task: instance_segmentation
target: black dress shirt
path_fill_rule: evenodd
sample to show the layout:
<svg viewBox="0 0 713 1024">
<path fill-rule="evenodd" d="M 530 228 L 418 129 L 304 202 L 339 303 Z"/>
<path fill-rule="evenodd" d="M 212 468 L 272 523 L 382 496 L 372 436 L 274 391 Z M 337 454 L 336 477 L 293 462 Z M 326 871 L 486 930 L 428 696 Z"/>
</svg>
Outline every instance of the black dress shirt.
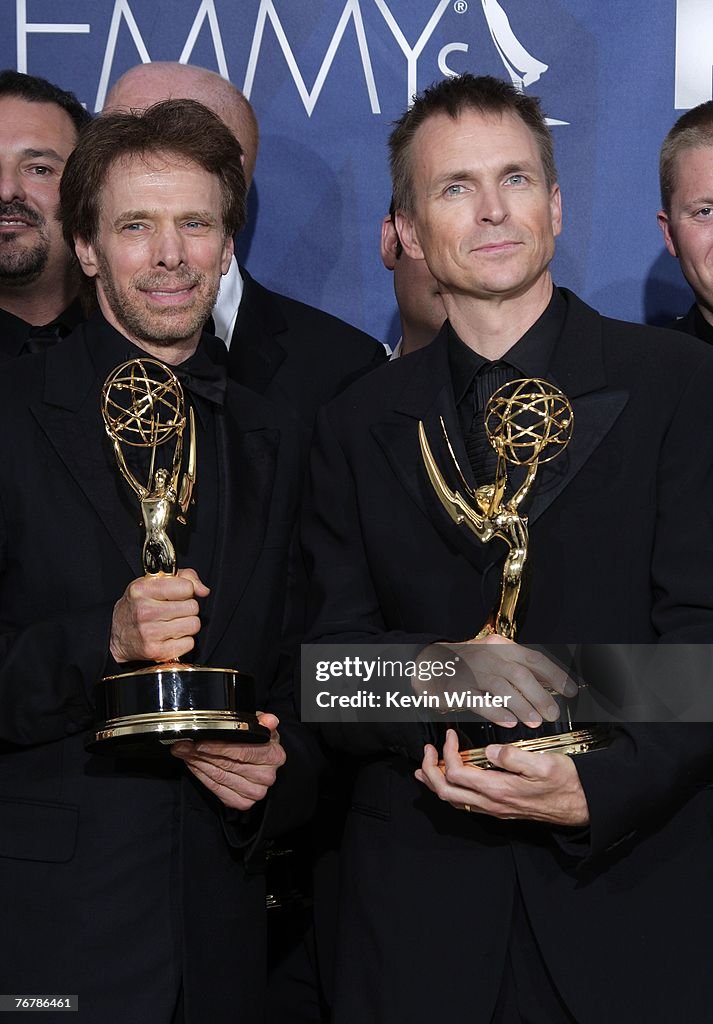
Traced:
<svg viewBox="0 0 713 1024">
<path fill-rule="evenodd" d="M 705 319 L 696 303 L 694 303 L 686 315 L 671 322 L 665 325 L 668 328 L 692 335 L 709 344 L 713 344 L 713 326 Z"/>
<path fill-rule="evenodd" d="M 0 361 L 28 353 L 28 341 L 33 348 L 31 341 L 33 334 L 39 347 L 46 347 L 71 333 L 85 318 L 82 308 L 78 300 L 74 300 L 61 314 L 48 324 L 40 327 L 35 327 L 4 309 L 0 309 Z"/>
<path fill-rule="evenodd" d="M 485 435 L 484 418 L 487 403 L 493 393 L 506 382 L 522 378 L 543 377 L 547 375 L 553 352 L 564 323 L 566 312 L 566 302 L 558 290 L 554 288 L 551 300 L 543 313 L 521 338 L 498 361 L 490 361 L 463 343 L 449 323 L 448 328 L 448 356 L 455 403 L 468 455 L 478 484 L 490 483 L 494 479 L 496 456 Z"/>
</svg>

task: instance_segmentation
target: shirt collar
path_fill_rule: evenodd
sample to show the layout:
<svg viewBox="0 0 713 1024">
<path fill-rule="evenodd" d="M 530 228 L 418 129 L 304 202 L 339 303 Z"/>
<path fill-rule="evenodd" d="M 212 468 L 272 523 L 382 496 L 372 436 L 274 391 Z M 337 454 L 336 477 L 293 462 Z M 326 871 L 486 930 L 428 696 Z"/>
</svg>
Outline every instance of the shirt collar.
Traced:
<svg viewBox="0 0 713 1024">
<path fill-rule="evenodd" d="M 18 354 L 33 330 L 33 325 L 6 310 L 0 309 L 0 323 L 2 331 L 0 346 L 11 354 Z M 79 299 L 75 299 L 68 307 L 48 324 L 43 326 L 50 330 L 56 325 L 61 326 L 57 336 L 62 338 L 71 333 L 85 318 Z"/>
<path fill-rule="evenodd" d="M 213 334 L 224 341 L 229 350 L 243 291 L 243 282 L 235 256 L 233 256 L 227 274 L 222 277 L 218 295 L 212 314 L 214 325 Z"/>
<path fill-rule="evenodd" d="M 566 301 L 558 289 L 554 287 L 552 296 L 545 310 L 530 328 L 496 361 L 490 361 L 466 345 L 448 322 L 448 355 L 456 406 L 460 403 L 471 386 L 476 375 L 495 363 L 506 364 L 514 369 L 524 378 L 542 377 L 547 373 L 555 347 L 565 320 L 567 308 Z"/>
</svg>

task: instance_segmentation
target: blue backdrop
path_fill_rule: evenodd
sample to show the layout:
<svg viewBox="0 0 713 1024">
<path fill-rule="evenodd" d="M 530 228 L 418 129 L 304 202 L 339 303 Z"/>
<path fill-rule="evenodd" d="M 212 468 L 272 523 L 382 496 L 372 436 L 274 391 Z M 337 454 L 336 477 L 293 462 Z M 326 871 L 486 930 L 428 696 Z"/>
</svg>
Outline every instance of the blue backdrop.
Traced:
<svg viewBox="0 0 713 1024">
<path fill-rule="evenodd" d="M 566 219 L 554 267 L 557 282 L 571 287 L 603 312 L 629 319 L 654 321 L 686 309 L 691 300 L 675 261 L 665 253 L 655 217 L 658 206 L 657 160 L 661 140 L 681 110 L 712 97 L 713 5 L 709 0 L 431 0 L 1 0 L 0 65 L 46 77 L 71 90 L 93 111 L 101 109 L 108 87 L 131 65 L 147 60 L 181 60 L 221 71 L 249 96 L 261 123 L 262 141 L 251 199 L 251 224 L 242 241 L 242 257 L 253 274 L 266 285 L 332 311 L 382 339 L 392 341 L 397 333 L 390 273 L 382 268 L 378 251 L 379 227 L 390 196 L 385 145 L 390 123 L 404 111 L 412 93 L 444 75 L 465 70 L 508 77 L 541 99 L 554 128 Z"/>
</svg>

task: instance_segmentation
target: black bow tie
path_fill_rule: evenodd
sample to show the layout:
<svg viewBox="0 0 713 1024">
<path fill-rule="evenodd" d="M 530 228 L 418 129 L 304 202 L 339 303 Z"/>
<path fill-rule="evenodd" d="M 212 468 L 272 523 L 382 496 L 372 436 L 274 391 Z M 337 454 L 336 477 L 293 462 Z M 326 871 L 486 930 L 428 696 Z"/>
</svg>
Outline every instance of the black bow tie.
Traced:
<svg viewBox="0 0 713 1024">
<path fill-rule="evenodd" d="M 223 405 L 225 401 L 225 395 L 227 387 L 227 371 L 225 366 L 214 363 L 207 359 L 201 360 L 198 365 L 192 365 L 194 360 L 190 359 L 187 364 L 172 367 L 173 371 L 183 386 L 191 396 L 203 398 L 215 404 Z"/>
</svg>

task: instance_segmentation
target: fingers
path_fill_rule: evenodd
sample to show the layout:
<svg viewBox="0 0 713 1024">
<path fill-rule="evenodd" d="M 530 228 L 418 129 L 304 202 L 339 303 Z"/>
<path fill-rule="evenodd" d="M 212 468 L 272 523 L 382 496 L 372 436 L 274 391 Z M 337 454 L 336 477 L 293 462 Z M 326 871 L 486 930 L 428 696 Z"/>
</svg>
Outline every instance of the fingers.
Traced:
<svg viewBox="0 0 713 1024">
<path fill-rule="evenodd" d="M 131 582 L 114 609 L 110 642 L 111 653 L 116 662 L 176 660 L 194 648 L 194 638 L 201 629 L 198 598 L 208 595 L 209 591 L 192 569 L 184 569 L 176 576 L 142 577 Z"/>
<path fill-rule="evenodd" d="M 279 741 L 279 736 L 277 733 L 277 729 L 279 725 L 279 718 L 274 714 L 267 712 L 257 711 L 257 717 L 260 724 L 271 731 Z"/>
<path fill-rule="evenodd" d="M 254 805 L 265 797 L 270 787 L 275 782 L 274 775 L 263 784 L 255 783 L 243 778 L 235 778 L 208 762 L 187 762 L 187 766 L 194 776 L 225 805 L 234 809 L 246 811 L 251 809 Z"/>
<path fill-rule="evenodd" d="M 182 741 L 171 746 L 171 753 L 184 761 L 194 775 L 227 806 L 243 810 L 247 810 L 264 797 L 276 779 L 278 770 L 286 761 L 285 751 L 274 735 L 268 744 L 247 744 L 225 743 L 218 741 L 203 741 L 196 743 Z M 276 716 L 265 716 L 276 720 Z"/>
<path fill-rule="evenodd" d="M 210 592 L 210 588 L 201 581 L 196 571 L 191 568 L 187 568 L 178 570 L 176 577 L 193 583 L 194 592 L 196 597 L 203 598 L 207 597 Z"/>
<path fill-rule="evenodd" d="M 541 652 L 523 647 L 506 638 L 495 634 L 457 646 L 464 666 L 469 670 L 477 692 L 486 693 L 502 698 L 506 708 L 478 708 L 478 715 L 497 724 L 512 727 L 518 720 L 532 727 L 540 726 L 543 720 L 556 721 L 560 716 L 560 708 L 551 693 L 573 696 L 578 690 L 565 670 Z"/>
</svg>

